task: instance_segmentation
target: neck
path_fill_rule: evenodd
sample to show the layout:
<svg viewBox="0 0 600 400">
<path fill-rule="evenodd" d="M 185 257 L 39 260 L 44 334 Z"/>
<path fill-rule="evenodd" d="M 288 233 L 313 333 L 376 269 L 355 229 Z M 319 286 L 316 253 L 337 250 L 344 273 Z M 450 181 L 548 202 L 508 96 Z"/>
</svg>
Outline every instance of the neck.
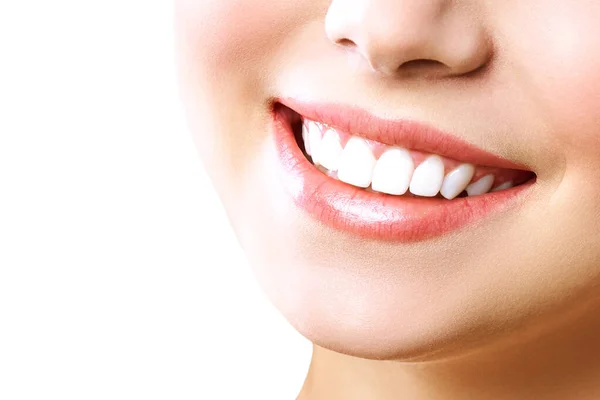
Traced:
<svg viewBox="0 0 600 400">
<path fill-rule="evenodd" d="M 420 362 L 364 359 L 342 354 L 314 345 L 312 359 L 308 374 L 298 400 L 331 399 L 357 400 L 366 398 L 375 400 L 392 399 L 415 399 L 444 400 L 461 398 L 492 399 L 571 399 L 586 400 L 600 399 L 600 309 L 588 309 L 571 318 L 564 317 L 557 323 L 557 317 L 527 332 L 512 335 L 510 340 L 487 345 L 467 354 L 431 361 Z"/>
</svg>

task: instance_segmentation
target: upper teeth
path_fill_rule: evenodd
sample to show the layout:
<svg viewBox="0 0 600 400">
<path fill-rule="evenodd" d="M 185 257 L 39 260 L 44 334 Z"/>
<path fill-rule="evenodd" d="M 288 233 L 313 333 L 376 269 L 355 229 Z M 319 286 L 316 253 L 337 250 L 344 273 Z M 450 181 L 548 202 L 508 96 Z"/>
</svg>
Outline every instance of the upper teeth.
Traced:
<svg viewBox="0 0 600 400">
<path fill-rule="evenodd" d="M 477 181 L 467 186 L 466 190 L 469 195 L 475 195 L 487 193 L 493 186 L 494 176 L 490 174 L 483 177 Z"/>
<path fill-rule="evenodd" d="M 417 166 L 409 150 L 395 146 L 387 146 L 380 157 L 376 159 L 372 146 L 369 142 L 359 136 L 350 136 L 344 146 L 342 135 L 332 128 L 306 119 L 303 124 L 302 136 L 307 154 L 311 156 L 312 162 L 323 167 L 332 172 L 337 171 L 337 179 L 357 187 L 366 188 L 370 186 L 372 190 L 394 195 L 401 195 L 409 191 L 414 195 L 432 197 L 440 194 L 447 199 L 452 199 L 466 190 L 469 196 L 487 193 L 493 186 L 495 177 L 492 173 L 487 175 L 471 183 L 476 169 L 472 164 L 464 163 L 446 173 L 443 158 L 437 155 L 429 155 Z M 497 186 L 493 191 L 512 188 L 512 180 Z"/>
<path fill-rule="evenodd" d="M 382 154 L 376 164 L 373 172 L 372 185 L 373 190 L 390 194 L 399 195 L 405 194 L 410 185 L 414 170 L 414 163 L 410 153 L 406 150 L 398 147 L 388 149 Z"/>
<path fill-rule="evenodd" d="M 339 156 L 339 162 L 338 179 L 342 181 L 359 187 L 366 188 L 371 184 L 372 180 L 373 170 L 377 162 L 368 144 L 363 139 L 356 137 L 352 137 L 347 143 L 345 147 Z"/>
<path fill-rule="evenodd" d="M 475 170 L 473 165 L 469 164 L 462 164 L 446 175 L 440 191 L 443 196 L 448 199 L 452 199 L 461 193 L 467 186 L 473 177 Z"/>
<path fill-rule="evenodd" d="M 340 137 L 336 131 L 332 129 L 327 129 L 319 146 L 319 163 L 331 171 L 337 171 L 343 149 L 341 145 Z"/>
</svg>

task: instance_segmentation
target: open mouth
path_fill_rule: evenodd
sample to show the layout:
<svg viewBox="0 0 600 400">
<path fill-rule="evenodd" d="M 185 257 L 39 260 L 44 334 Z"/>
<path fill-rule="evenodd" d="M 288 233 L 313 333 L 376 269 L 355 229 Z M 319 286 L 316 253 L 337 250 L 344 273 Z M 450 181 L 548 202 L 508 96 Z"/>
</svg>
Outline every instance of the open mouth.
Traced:
<svg viewBox="0 0 600 400">
<path fill-rule="evenodd" d="M 328 105 L 314 105 L 291 99 L 283 99 L 273 104 L 276 138 L 284 168 L 288 173 L 285 179 L 297 204 L 319 220 L 330 226 L 371 238 L 404 241 L 420 240 L 447 233 L 508 204 L 535 181 L 536 174 L 522 166 L 477 148 L 452 136 L 415 122 L 382 120 L 360 110 Z"/>
<path fill-rule="evenodd" d="M 297 144 L 310 162 L 322 172 L 333 178 L 359 188 L 391 195 L 401 195 L 444 198 L 450 200 L 458 197 L 475 196 L 494 191 L 506 190 L 529 181 L 535 175 L 528 171 L 480 166 L 454 160 L 435 154 L 429 154 L 396 146 L 391 146 L 372 140 L 349 134 L 322 123 L 306 119 L 297 114 L 300 118 L 292 126 Z"/>
</svg>

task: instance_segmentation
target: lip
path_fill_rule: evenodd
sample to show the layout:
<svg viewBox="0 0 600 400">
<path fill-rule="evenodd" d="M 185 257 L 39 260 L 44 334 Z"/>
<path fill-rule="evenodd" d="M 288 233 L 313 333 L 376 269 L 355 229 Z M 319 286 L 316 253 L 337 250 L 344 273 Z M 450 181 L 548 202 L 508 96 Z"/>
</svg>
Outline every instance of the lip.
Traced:
<svg viewBox="0 0 600 400">
<path fill-rule="evenodd" d="M 509 169 L 527 170 L 529 168 L 481 149 L 452 135 L 420 122 L 411 120 L 388 120 L 380 118 L 362 109 L 343 105 L 320 103 L 313 103 L 292 98 L 278 98 L 277 102 L 282 104 L 308 119 L 324 123 L 340 131 L 359 136 L 389 145 L 394 145 L 413 150 L 436 154 L 448 158 L 477 165 Z"/>
<path fill-rule="evenodd" d="M 523 167 L 414 121 L 392 121 L 382 120 L 363 111 L 341 106 L 311 104 L 288 99 L 276 99 L 272 105 L 272 126 L 282 168 L 283 182 L 296 205 L 317 220 L 330 227 L 366 238 L 386 241 L 409 242 L 421 241 L 443 235 L 479 221 L 485 217 L 518 205 L 536 178 L 510 189 L 469 197 L 456 198 L 452 200 L 398 196 L 366 191 L 329 177 L 322 173 L 305 157 L 297 143 L 293 132 L 294 112 L 313 120 L 325 123 L 348 132 L 360 132 L 362 136 L 385 143 L 400 145 L 449 157 L 460 155 L 459 160 L 480 160 L 480 164 L 505 168 L 524 169 Z"/>
</svg>

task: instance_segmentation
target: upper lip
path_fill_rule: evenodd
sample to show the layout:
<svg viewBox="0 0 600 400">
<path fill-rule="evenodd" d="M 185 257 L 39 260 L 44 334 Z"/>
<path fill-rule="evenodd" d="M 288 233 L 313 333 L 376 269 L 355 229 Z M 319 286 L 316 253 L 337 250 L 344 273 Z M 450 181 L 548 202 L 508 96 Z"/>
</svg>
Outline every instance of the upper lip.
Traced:
<svg viewBox="0 0 600 400">
<path fill-rule="evenodd" d="M 435 154 L 456 160 L 484 166 L 511 169 L 529 170 L 525 166 L 481 149 L 474 145 L 425 123 L 407 119 L 391 120 L 378 117 L 362 109 L 345 105 L 326 103 L 315 103 L 288 97 L 286 98 L 278 98 L 276 101 L 291 109 L 303 117 L 314 121 L 323 123 L 335 129 L 390 145 L 400 146 L 412 150 Z"/>
</svg>

